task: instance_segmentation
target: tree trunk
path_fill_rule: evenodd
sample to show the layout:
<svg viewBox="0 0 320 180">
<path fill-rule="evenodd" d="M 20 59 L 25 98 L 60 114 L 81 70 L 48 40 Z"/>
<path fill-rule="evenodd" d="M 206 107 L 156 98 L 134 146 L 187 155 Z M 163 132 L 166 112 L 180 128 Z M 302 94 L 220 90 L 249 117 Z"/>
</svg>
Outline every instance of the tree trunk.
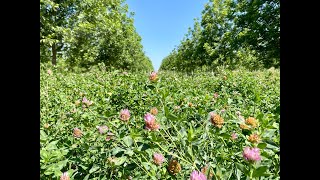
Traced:
<svg viewBox="0 0 320 180">
<path fill-rule="evenodd" d="M 52 48 L 52 65 L 54 65 L 55 67 L 56 63 L 56 45 L 57 44 L 53 43 Z"/>
</svg>

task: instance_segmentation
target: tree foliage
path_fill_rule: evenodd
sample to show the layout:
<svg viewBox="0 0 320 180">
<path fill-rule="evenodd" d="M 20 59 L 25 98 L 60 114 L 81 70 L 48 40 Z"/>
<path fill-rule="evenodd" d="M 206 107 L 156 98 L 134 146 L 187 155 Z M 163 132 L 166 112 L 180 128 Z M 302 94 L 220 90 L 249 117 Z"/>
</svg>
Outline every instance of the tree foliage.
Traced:
<svg viewBox="0 0 320 180">
<path fill-rule="evenodd" d="M 178 46 L 168 56 L 164 58 L 160 67 L 161 70 L 170 70 L 175 69 L 181 71 L 187 71 L 194 70 L 198 68 L 214 68 L 218 66 L 227 66 L 232 69 L 241 66 L 251 69 L 267 68 L 272 67 L 279 67 L 280 55 L 280 9 L 279 0 L 210 0 L 203 8 L 201 20 L 196 19 L 193 29 L 189 28 L 188 32 Z"/>
<path fill-rule="evenodd" d="M 122 69 L 139 70 L 143 69 L 148 70 L 153 69 L 150 59 L 145 55 L 141 42 L 141 38 L 136 31 L 133 23 L 134 21 L 133 17 L 134 13 L 128 11 L 128 6 L 124 0 L 85 0 L 81 1 L 77 0 L 41 0 L 40 9 L 41 15 L 40 40 L 41 44 L 40 47 L 41 61 L 45 62 L 50 60 L 50 56 L 53 55 L 54 45 L 58 54 L 58 59 L 63 61 L 71 67 L 81 67 L 88 68 L 99 63 L 103 63 L 108 66 Z"/>
</svg>

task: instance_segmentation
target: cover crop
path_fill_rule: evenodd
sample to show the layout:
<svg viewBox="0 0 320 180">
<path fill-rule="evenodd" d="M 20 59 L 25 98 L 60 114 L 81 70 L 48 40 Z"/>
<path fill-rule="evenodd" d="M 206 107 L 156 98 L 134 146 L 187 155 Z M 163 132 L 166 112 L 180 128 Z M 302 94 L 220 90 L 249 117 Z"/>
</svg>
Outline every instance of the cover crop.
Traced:
<svg viewBox="0 0 320 180">
<path fill-rule="evenodd" d="M 280 112 L 280 101 L 279 70 L 269 70 L 250 72 L 242 70 L 235 71 L 221 70 L 215 73 L 206 72 L 189 75 L 167 71 L 152 74 L 94 70 L 80 74 L 55 69 L 42 65 L 41 70 L 40 88 L 41 94 L 40 127 L 40 179 L 248 179 L 280 179 L 280 136 L 279 132 Z"/>
</svg>

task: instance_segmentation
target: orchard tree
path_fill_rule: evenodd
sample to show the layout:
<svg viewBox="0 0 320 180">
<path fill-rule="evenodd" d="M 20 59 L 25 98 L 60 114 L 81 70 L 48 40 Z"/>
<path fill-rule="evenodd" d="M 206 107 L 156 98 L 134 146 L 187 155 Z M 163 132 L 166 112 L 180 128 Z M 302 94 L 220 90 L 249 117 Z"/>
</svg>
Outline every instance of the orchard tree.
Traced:
<svg viewBox="0 0 320 180">
<path fill-rule="evenodd" d="M 141 38 L 136 31 L 133 22 L 134 22 L 133 15 L 135 14 L 128 11 L 128 6 L 124 0 L 85 0 L 79 1 L 75 0 L 59 1 L 42 0 L 40 8 L 41 14 L 41 41 L 40 52 L 42 61 L 47 61 L 48 54 L 52 52 L 52 64 L 56 65 L 56 55 L 58 51 L 61 55 L 61 57 L 71 69 L 78 67 L 88 69 L 92 66 L 102 63 L 109 67 L 113 67 L 119 69 L 137 69 L 153 70 L 151 60 L 144 54 L 141 42 Z"/>
<path fill-rule="evenodd" d="M 62 43 L 64 29 L 69 25 L 68 19 L 75 13 L 76 4 L 79 3 L 75 0 L 40 0 L 40 49 L 41 59 L 44 61 L 48 61 L 48 56 L 50 53 L 52 54 L 51 59 L 53 65 L 56 65 L 57 61 L 57 52 L 61 51 L 63 47 L 63 41 Z"/>
</svg>

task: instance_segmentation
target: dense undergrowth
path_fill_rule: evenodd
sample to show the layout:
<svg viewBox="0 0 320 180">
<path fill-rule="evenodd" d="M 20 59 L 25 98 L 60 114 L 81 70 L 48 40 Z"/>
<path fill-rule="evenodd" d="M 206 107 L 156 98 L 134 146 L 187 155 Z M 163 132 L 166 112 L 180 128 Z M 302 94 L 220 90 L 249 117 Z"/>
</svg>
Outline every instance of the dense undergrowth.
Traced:
<svg viewBox="0 0 320 180">
<path fill-rule="evenodd" d="M 276 69 L 249 72 L 244 70 L 231 71 L 220 69 L 216 72 L 201 72 L 190 75 L 168 71 L 161 71 L 153 76 L 158 78 L 153 81 L 149 73 L 136 73 L 117 71 L 107 71 L 96 69 L 83 73 L 73 73 L 41 64 L 40 89 L 41 93 L 40 100 L 41 107 L 40 150 L 40 179 L 59 179 L 63 172 L 72 179 L 188 179 L 194 170 L 203 172 L 207 179 L 280 179 L 280 136 L 279 132 L 280 114 L 280 71 Z M 260 154 L 250 158 L 246 147 L 257 147 Z M 129 113 L 121 110 L 128 109 Z M 156 152 L 160 156 L 154 156 Z"/>
</svg>

